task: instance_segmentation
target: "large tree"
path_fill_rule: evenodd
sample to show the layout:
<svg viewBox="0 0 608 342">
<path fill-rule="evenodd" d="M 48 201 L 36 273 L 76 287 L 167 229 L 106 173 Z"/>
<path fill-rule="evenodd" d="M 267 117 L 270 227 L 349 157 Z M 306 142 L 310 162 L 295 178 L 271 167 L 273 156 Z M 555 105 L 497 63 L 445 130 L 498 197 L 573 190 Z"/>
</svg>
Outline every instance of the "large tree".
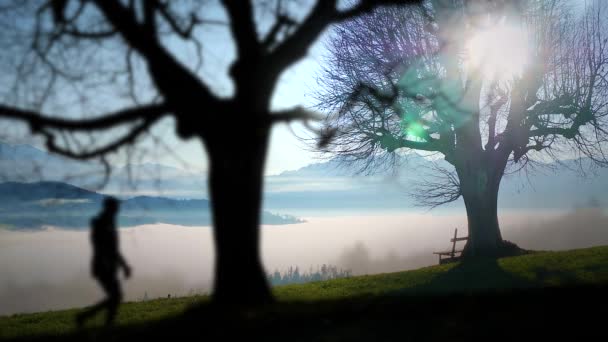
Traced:
<svg viewBox="0 0 608 342">
<path fill-rule="evenodd" d="M 325 69 L 320 78 L 323 88 L 318 97 L 321 108 L 330 111 L 325 124 L 336 136 L 327 146 L 326 152 L 340 155 L 346 161 L 365 161 L 365 165 L 381 163 L 403 151 L 415 150 L 442 155 L 451 167 L 434 173 L 432 178 L 441 182 L 422 181 L 429 187 L 417 196 L 432 206 L 463 198 L 468 219 L 468 239 L 463 256 L 501 255 L 509 251 L 501 235 L 497 214 L 497 198 L 501 180 L 506 171 L 527 167 L 534 161 L 546 161 L 548 157 L 559 158 L 587 157 L 600 164 L 607 164 L 604 149 L 607 137 L 608 91 L 608 34 L 603 3 L 599 1 L 590 4 L 582 15 L 569 1 L 552 0 L 490 1 L 428 0 L 420 7 L 403 9 L 385 8 L 339 25 L 328 46 L 329 52 Z"/>
<path fill-rule="evenodd" d="M 43 137 L 49 151 L 77 159 L 102 159 L 107 166 L 106 155 L 134 143 L 164 117 L 174 118 L 177 136 L 183 139 L 199 139 L 203 144 L 209 160 L 209 184 L 216 252 L 216 273 L 213 297 L 218 302 L 242 304 L 266 302 L 272 299 L 260 261 L 259 232 L 262 180 L 270 129 L 276 123 L 311 119 L 310 113 L 300 108 L 273 112 L 270 103 L 278 79 L 284 71 L 306 55 L 309 47 L 330 24 L 351 18 L 384 4 L 401 4 L 418 2 L 414 0 L 359 1 L 346 7 L 333 0 L 303 2 L 227 0 L 216 3 L 211 1 L 119 0 L 17 0 L 4 2 L 0 7 L 2 80 L 0 118 L 28 123 L 31 133 Z M 210 24 L 225 27 L 231 36 L 236 56 L 228 71 L 234 91 L 221 97 L 212 83 L 218 74 L 207 80 L 200 68 L 203 63 L 205 30 Z M 212 13 L 224 13 L 225 20 L 209 19 Z M 90 135 L 94 137 L 83 142 L 82 137 Z M 8 87 L 8 77 L 16 81 Z"/>
</svg>

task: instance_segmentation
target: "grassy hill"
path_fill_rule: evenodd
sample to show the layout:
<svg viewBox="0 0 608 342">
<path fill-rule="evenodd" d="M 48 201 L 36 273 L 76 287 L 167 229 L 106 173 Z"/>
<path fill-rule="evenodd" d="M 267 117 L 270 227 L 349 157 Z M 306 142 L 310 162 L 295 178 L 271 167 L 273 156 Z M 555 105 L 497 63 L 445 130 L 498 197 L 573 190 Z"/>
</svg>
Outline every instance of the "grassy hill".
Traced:
<svg viewBox="0 0 608 342">
<path fill-rule="evenodd" d="M 569 333 L 585 336 L 608 336 L 604 329 L 608 300 L 608 246 L 558 252 L 542 252 L 516 257 L 428 267 L 411 271 L 354 277 L 323 282 L 275 287 L 274 292 L 279 300 L 278 304 L 255 311 L 245 311 L 222 316 L 209 305 L 207 297 L 199 296 L 126 303 L 121 308 L 116 329 L 109 331 L 100 330 L 101 318 L 89 324 L 85 331 L 75 332 L 73 318 L 80 309 L 0 317 L 0 339 L 51 339 L 68 340 L 98 339 L 110 334 L 113 339 L 124 340 L 145 336 L 176 338 L 194 335 L 198 338 L 224 338 L 230 334 L 259 335 L 268 340 L 391 340 L 409 336 L 412 340 L 459 339 L 482 339 L 499 334 L 503 337 L 521 338 L 521 334 L 541 332 L 546 336 L 562 337 Z M 594 315 L 594 308 L 603 310 L 604 314 Z"/>
</svg>

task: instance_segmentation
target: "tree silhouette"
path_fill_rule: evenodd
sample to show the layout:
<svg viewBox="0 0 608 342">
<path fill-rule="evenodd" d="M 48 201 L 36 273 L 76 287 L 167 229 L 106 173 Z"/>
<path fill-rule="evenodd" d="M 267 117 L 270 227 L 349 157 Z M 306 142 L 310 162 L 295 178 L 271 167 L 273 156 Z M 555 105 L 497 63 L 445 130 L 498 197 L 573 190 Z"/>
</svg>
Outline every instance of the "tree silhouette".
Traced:
<svg viewBox="0 0 608 342">
<path fill-rule="evenodd" d="M 325 121 L 327 130 L 334 132 L 335 138 L 324 151 L 341 156 L 343 160 L 368 167 L 390 163 L 404 151 L 415 150 L 442 155 L 451 167 L 434 170 L 432 177 L 421 180 L 424 189 L 417 191 L 414 196 L 433 207 L 462 198 L 466 207 L 469 239 L 464 252 L 465 256 L 503 254 L 510 248 L 502 240 L 497 214 L 497 197 L 501 180 L 506 172 L 513 172 L 549 158 L 586 157 L 599 164 L 606 165 L 607 161 L 603 148 L 607 138 L 606 119 L 608 112 L 608 34 L 603 3 L 599 1 L 591 4 L 579 19 L 562 0 L 501 2 L 432 0 L 417 8 L 384 8 L 339 25 L 329 45 L 330 53 L 321 80 L 324 90 L 318 94 L 320 108 L 331 112 Z M 522 33 L 518 40 L 526 42 L 531 56 L 519 74 L 504 78 L 484 72 L 484 63 L 490 62 L 484 54 L 504 54 L 515 48 L 510 41 L 494 42 L 473 52 L 468 47 L 474 33 L 491 31 L 502 25 L 516 27 Z M 501 72 L 507 65 L 494 65 L 494 72 Z"/>
<path fill-rule="evenodd" d="M 16 58 L 3 58 L 2 70 L 11 70 L 16 80 L 0 100 L 0 117 L 27 123 L 32 134 L 43 136 L 48 151 L 78 159 L 100 159 L 109 168 L 109 163 L 105 157 L 121 148 L 135 143 L 164 117 L 174 118 L 177 136 L 183 139 L 200 139 L 207 153 L 216 251 L 216 273 L 213 297 L 216 302 L 243 305 L 269 302 L 272 298 L 261 264 L 258 244 L 263 171 L 272 124 L 314 119 L 314 115 L 300 107 L 279 111 L 271 110 L 270 103 L 277 81 L 283 72 L 306 55 L 309 47 L 329 25 L 370 11 L 379 5 L 416 3 L 416 0 L 363 0 L 347 6 L 338 6 L 337 0 L 311 1 L 308 11 L 302 2 L 272 1 L 223 1 L 215 5 L 227 20 L 208 19 L 213 3 L 206 1 L 118 0 L 51 0 L 47 1 L 9 1 L 0 7 L 4 29 L 0 39 L 5 54 Z M 237 56 L 228 71 L 233 87 L 233 93 L 222 97 L 214 92 L 212 81 L 201 75 L 204 29 L 212 25 L 226 27 L 231 35 Z M 260 13 L 271 14 L 271 24 L 264 28 L 257 19 Z M 122 96 L 106 95 L 114 91 Z M 82 136 L 90 137 L 84 144 Z"/>
</svg>

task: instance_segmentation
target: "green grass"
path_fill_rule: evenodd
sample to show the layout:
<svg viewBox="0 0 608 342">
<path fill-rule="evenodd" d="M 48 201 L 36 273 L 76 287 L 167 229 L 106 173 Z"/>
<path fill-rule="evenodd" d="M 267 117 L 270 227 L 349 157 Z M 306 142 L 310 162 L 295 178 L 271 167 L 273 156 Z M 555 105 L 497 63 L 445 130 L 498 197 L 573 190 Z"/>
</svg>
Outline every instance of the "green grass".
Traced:
<svg viewBox="0 0 608 342">
<path fill-rule="evenodd" d="M 59 335 L 73 332 L 75 327 L 74 322 L 75 315 L 82 309 L 70 309 L 68 310 L 52 311 L 27 314 L 17 314 L 9 316 L 0 317 L 0 339 L 7 338 L 35 336 L 38 335 Z M 191 297 L 186 297 L 166 299 L 160 299 L 138 302 L 128 302 L 123 304 L 120 309 L 117 319 L 118 326 L 131 325 L 154 322 L 167 318 L 176 316 L 182 313 L 191 305 L 205 301 L 208 298 L 201 296 L 193 296 Z M 103 322 L 103 316 L 98 316 L 92 321 L 86 324 L 90 327 L 100 327 Z"/>
<path fill-rule="evenodd" d="M 583 286 L 608 286 L 608 246 L 558 252 L 541 252 L 496 260 L 478 260 L 470 262 L 427 267 L 411 271 L 354 277 L 321 282 L 275 287 L 274 292 L 280 303 L 302 303 L 299 307 L 277 305 L 277 312 L 290 314 L 294 310 L 329 313 L 342 302 L 361 303 L 379 298 L 392 300 L 396 298 L 426 298 L 452 294 L 479 295 L 490 292 L 508 293 L 516 289 Z M 22 314 L 0 317 L 0 339 L 42 336 L 70 336 L 74 331 L 74 316 L 81 309 L 72 309 L 31 314 Z M 118 326 L 123 328 L 149 326 L 178 317 L 195 304 L 204 304 L 209 298 L 202 296 L 194 296 L 126 303 L 122 305 L 117 320 Z M 344 328 L 331 332 L 340 336 L 346 336 L 353 331 Z M 87 326 L 94 329 L 101 325 L 101 316 Z"/>
<path fill-rule="evenodd" d="M 526 255 L 495 260 L 480 260 L 464 264 L 458 263 L 436 266 L 432 266 L 410 271 L 364 276 L 298 285 L 289 285 L 275 288 L 275 292 L 278 298 L 284 300 L 313 300 L 336 299 L 374 295 L 405 294 L 448 294 L 461 292 L 554 286 L 589 285 L 597 285 L 608 284 L 608 246 L 557 252 L 538 252 Z"/>
</svg>

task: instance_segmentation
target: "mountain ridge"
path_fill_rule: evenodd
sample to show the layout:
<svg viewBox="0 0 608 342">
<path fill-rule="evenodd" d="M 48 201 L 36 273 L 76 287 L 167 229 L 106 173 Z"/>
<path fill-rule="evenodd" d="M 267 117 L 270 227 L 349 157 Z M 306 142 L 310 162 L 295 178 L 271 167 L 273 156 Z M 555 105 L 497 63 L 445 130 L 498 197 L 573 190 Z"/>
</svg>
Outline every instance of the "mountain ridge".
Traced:
<svg viewBox="0 0 608 342">
<path fill-rule="evenodd" d="M 65 228 L 82 229 L 88 227 L 90 219 L 98 213 L 102 206 L 102 202 L 107 195 L 88 190 L 66 183 L 50 181 L 25 183 L 21 182 L 10 182 L 0 183 L 0 224 L 8 225 L 16 229 L 39 229 L 45 226 L 54 226 Z M 203 199 L 174 199 L 157 196 L 135 196 L 122 199 L 118 219 L 120 227 L 129 227 L 144 224 L 164 223 L 188 226 L 208 226 L 212 224 L 209 200 Z M 304 221 L 293 216 L 276 214 L 265 211 L 262 214 L 262 224 L 275 225 L 300 223 Z"/>
<path fill-rule="evenodd" d="M 286 170 L 279 174 L 265 177 L 264 210 L 280 211 L 299 209 L 381 209 L 412 209 L 418 204 L 409 196 L 415 182 L 423 177 L 432 161 L 416 153 L 412 153 L 399 160 L 397 168 L 363 174 L 357 171 L 363 164 L 344 166 L 335 158 L 307 165 L 295 170 Z M 572 208 L 595 198 L 604 205 L 608 204 L 608 170 L 599 168 L 583 177 L 572 171 L 578 168 L 578 160 L 570 160 L 541 164 L 541 171 L 525 174 L 505 175 L 502 181 L 499 196 L 499 206 L 505 208 Z M 206 174 L 153 163 L 145 163 L 140 166 L 133 166 L 130 171 L 124 166 L 115 169 L 104 192 L 122 197 L 129 193 L 134 196 L 145 195 L 174 198 L 207 199 L 208 195 Z M 21 170 L 30 156 L 65 161 L 59 157 L 42 157 L 47 153 L 24 144 L 10 150 L 0 142 L 0 173 L 7 168 L 17 170 L 18 179 L 27 178 L 28 173 Z M 99 179 L 91 178 L 68 182 L 74 185 L 89 189 L 86 184 L 99 183 Z M 50 168 L 72 170 L 71 164 L 51 162 Z M 129 173 L 135 179 L 135 187 L 129 187 Z M 589 169 L 589 161 L 583 158 L 584 169 Z M 448 165 L 443 159 L 436 159 L 436 163 Z M 462 203 L 456 202 L 446 207 L 462 206 Z M 15 151 L 23 151 L 20 158 Z M 21 164 L 15 166 L 15 159 Z M 0 177 L 2 181 L 10 177 Z"/>
</svg>

